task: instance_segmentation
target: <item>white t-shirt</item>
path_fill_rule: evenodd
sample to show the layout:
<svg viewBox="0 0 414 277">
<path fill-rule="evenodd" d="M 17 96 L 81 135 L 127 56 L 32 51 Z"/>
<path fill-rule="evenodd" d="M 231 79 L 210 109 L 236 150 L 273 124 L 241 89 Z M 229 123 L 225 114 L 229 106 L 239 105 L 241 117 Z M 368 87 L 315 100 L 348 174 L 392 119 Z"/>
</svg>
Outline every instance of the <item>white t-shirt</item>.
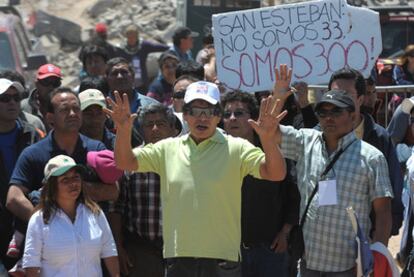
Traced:
<svg viewBox="0 0 414 277">
<path fill-rule="evenodd" d="M 38 211 L 34 213 L 29 222 L 27 231 L 25 249 L 23 259 L 23 268 L 40 267 L 41 276 L 102 276 L 100 259 L 113 256 L 117 256 L 116 246 L 108 223 L 102 211 L 97 215 L 93 214 L 89 209 L 82 204 L 78 204 L 75 222 L 73 223 L 63 211 L 58 210 L 55 215 L 51 217 L 48 224 L 44 224 L 42 211 Z"/>
</svg>

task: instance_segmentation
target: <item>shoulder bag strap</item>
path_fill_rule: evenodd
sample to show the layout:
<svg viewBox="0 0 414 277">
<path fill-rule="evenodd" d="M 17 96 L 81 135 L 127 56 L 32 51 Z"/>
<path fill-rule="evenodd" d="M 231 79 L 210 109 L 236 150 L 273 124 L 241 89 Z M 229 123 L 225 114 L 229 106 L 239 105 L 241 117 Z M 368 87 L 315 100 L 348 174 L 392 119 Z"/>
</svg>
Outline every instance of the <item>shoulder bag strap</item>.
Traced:
<svg viewBox="0 0 414 277">
<path fill-rule="evenodd" d="M 339 158 L 340 156 L 355 140 L 350 143 L 343 149 L 340 149 L 336 154 L 334 157 L 327 166 L 321 175 L 321 177 L 325 176 L 332 168 L 335 163 Z M 305 222 L 307 212 L 312 201 L 315 195 L 318 188 L 319 183 L 317 183 L 314 188 L 308 201 L 305 209 L 300 221 L 300 225 L 302 228 Z"/>
</svg>

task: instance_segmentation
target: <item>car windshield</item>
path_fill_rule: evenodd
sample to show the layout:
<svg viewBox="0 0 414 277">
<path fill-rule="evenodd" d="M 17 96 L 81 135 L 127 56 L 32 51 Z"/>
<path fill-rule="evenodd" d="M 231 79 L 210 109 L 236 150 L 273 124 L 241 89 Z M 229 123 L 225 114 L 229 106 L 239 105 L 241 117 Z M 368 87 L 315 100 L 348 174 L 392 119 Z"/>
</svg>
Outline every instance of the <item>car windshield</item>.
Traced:
<svg viewBox="0 0 414 277">
<path fill-rule="evenodd" d="M 0 54 L 1 52 L 0 59 L 0 69 L 14 69 L 15 67 L 15 63 L 13 59 L 13 55 L 11 47 L 10 42 L 6 33 L 2 32 L 0 32 Z"/>
</svg>

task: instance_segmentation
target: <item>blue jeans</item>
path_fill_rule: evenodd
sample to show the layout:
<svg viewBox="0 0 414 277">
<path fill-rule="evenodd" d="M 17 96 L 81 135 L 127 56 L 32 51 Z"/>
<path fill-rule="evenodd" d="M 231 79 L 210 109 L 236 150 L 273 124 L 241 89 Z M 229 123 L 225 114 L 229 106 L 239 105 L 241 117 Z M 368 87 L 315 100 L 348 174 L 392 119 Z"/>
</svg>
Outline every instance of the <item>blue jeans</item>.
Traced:
<svg viewBox="0 0 414 277">
<path fill-rule="evenodd" d="M 241 269 L 240 262 L 229 261 L 217 259 L 184 257 L 182 258 L 170 258 L 166 259 L 165 277 L 241 277 Z"/>
<path fill-rule="evenodd" d="M 273 276 L 287 277 L 288 275 L 289 260 L 287 252 L 277 253 L 270 249 L 270 245 L 264 244 L 259 244 L 253 247 L 242 247 L 241 251 L 242 255 L 242 276 L 245 277 L 275 277 Z"/>
</svg>

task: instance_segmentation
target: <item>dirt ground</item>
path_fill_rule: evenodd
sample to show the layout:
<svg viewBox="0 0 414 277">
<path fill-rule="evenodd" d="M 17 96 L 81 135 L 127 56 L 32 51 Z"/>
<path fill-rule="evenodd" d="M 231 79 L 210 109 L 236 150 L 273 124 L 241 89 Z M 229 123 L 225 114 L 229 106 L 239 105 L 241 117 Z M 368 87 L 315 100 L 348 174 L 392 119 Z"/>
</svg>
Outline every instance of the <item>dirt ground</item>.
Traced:
<svg viewBox="0 0 414 277">
<path fill-rule="evenodd" d="M 388 248 L 394 258 L 396 255 L 399 251 L 401 238 L 402 236 L 402 231 L 403 229 L 401 228 L 398 236 L 394 236 L 390 239 L 389 243 Z"/>
</svg>

